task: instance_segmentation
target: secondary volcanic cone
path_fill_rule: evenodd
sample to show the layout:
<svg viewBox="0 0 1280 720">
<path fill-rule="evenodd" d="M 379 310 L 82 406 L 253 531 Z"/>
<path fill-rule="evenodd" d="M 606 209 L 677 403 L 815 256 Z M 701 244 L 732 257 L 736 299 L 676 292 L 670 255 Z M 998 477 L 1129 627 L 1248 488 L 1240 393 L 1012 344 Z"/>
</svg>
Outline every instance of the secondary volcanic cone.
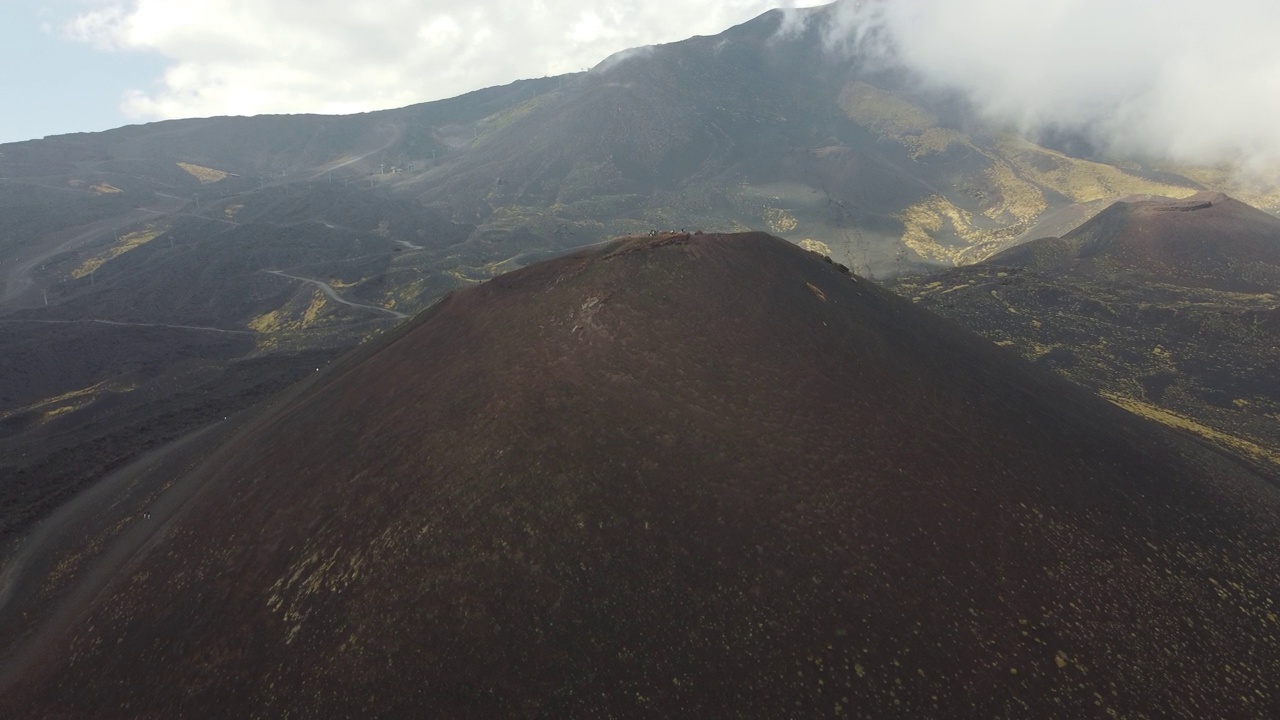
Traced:
<svg viewBox="0 0 1280 720">
<path fill-rule="evenodd" d="M 987 260 L 986 264 L 1032 268 L 1062 275 L 1138 280 L 1184 287 L 1244 293 L 1271 292 L 1280 287 L 1280 219 L 1220 193 L 1202 192 L 1182 200 L 1160 198 L 1117 202 L 1061 238 L 1044 238 L 1011 248 Z"/>
<path fill-rule="evenodd" d="M 0 707 L 23 718 L 127 711 L 131 716 L 751 716 L 1075 716 L 1113 711 L 1125 716 L 1263 715 L 1277 707 L 1280 502 L 1274 488 L 1221 455 L 1186 443 L 777 238 L 764 235 L 677 235 L 627 239 L 520 270 L 450 296 L 401 332 L 359 353 L 232 442 L 204 468 L 208 487 L 133 560 L 79 622 L 29 664 Z"/>
</svg>

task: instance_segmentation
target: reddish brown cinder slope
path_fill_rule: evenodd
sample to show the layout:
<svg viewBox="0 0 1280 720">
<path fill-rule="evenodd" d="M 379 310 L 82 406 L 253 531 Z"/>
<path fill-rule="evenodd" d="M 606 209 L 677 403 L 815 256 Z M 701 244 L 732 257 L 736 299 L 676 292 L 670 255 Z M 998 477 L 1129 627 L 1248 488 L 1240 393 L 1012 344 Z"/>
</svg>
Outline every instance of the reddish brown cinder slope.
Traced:
<svg viewBox="0 0 1280 720">
<path fill-rule="evenodd" d="M 1185 199 L 1160 198 L 1115 203 L 1062 238 L 1045 238 L 1022 244 L 988 259 L 985 264 L 1021 266 L 1062 274 L 1128 278 L 1187 287 L 1239 292 L 1269 292 L 1280 288 L 1280 219 L 1220 193 L 1204 192 Z"/>
<path fill-rule="evenodd" d="M 131 716 L 741 717 L 1015 717 L 1264 715 L 1276 709 L 1280 650 L 1277 494 L 1271 486 L 1219 455 L 1194 447 L 775 237 L 746 234 L 634 238 L 520 270 L 446 299 L 402 332 L 330 372 L 329 377 L 225 449 L 204 494 L 128 567 L 76 628 L 30 667 L 0 706 L 23 717 L 126 713 Z"/>
</svg>

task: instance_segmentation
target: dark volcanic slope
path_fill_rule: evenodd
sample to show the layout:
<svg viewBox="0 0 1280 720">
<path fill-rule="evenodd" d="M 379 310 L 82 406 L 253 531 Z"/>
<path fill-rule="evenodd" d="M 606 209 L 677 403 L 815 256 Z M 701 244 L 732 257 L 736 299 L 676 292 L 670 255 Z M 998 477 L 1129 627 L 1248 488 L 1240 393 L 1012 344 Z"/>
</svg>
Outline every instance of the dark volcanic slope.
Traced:
<svg viewBox="0 0 1280 720">
<path fill-rule="evenodd" d="M 1062 238 L 1046 238 L 1018 246 L 990 258 L 989 264 L 1026 267 L 1057 272 L 1114 275 L 1118 273 L 1173 285 L 1239 292 L 1266 292 L 1280 288 L 1280 219 L 1219 193 L 1204 192 L 1182 200 L 1158 199 L 1116 203 Z"/>
<path fill-rule="evenodd" d="M 132 716 L 697 716 L 1093 716 L 1109 710 L 1130 717 L 1262 716 L 1279 709 L 1280 500 L 1273 489 L 1223 457 L 1187 444 L 774 237 L 749 235 L 638 237 L 527 268 L 453 295 L 392 338 L 350 359 L 305 393 L 249 430 L 209 464 L 209 490 L 168 523 L 83 620 L 12 681 L 0 710 L 23 718 L 127 711 Z"/>
</svg>

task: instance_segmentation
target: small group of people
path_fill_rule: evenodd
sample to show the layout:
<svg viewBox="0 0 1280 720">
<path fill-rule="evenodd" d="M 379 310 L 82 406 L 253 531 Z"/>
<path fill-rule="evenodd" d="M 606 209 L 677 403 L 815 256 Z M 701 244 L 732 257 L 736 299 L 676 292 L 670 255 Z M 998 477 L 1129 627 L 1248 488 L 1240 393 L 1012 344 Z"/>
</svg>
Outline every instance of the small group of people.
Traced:
<svg viewBox="0 0 1280 720">
<path fill-rule="evenodd" d="M 648 234 L 649 237 L 655 237 L 665 235 L 689 234 L 683 227 L 679 230 L 651 230 Z M 703 230 L 698 230 L 693 233 L 695 235 L 703 235 Z"/>
</svg>

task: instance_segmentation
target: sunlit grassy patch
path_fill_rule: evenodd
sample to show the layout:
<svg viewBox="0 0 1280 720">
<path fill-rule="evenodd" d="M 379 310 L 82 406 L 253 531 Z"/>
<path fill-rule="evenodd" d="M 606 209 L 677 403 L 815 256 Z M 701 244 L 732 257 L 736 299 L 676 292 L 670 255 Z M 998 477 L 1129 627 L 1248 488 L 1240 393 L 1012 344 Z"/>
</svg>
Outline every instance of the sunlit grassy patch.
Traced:
<svg viewBox="0 0 1280 720">
<path fill-rule="evenodd" d="M 176 165 L 196 178 L 202 183 L 207 184 L 218 182 L 226 178 L 230 173 L 189 163 L 181 162 L 177 162 Z"/>
<path fill-rule="evenodd" d="M 826 243 L 808 238 L 805 238 L 798 243 L 799 247 L 829 257 L 833 254 L 831 249 Z"/>
<path fill-rule="evenodd" d="M 1251 441 L 1211 428 L 1194 420 L 1154 405 L 1114 393 L 1103 391 L 1101 395 L 1111 402 L 1135 414 L 1171 427 L 1191 432 L 1219 445 L 1243 454 L 1253 459 L 1280 465 L 1280 455 Z"/>
<path fill-rule="evenodd" d="M 771 232 L 779 234 L 792 231 L 798 226 L 798 220 L 788 211 L 781 208 L 765 207 L 762 212 L 762 218 L 769 228 Z"/>
<path fill-rule="evenodd" d="M 77 268 L 71 272 L 71 276 L 76 279 L 82 278 L 94 272 L 100 267 L 111 260 L 139 247 L 151 241 L 163 233 L 165 229 L 153 227 L 123 235 L 115 245 L 91 257 L 85 261 Z"/>
<path fill-rule="evenodd" d="M 972 216 L 940 195 L 936 195 L 904 210 L 899 216 L 905 228 L 902 238 L 902 243 L 922 258 L 958 265 L 964 247 L 949 247 L 938 243 L 935 237 L 948 226 L 963 240 L 981 240 L 979 234 L 973 232 Z"/>
<path fill-rule="evenodd" d="M 1119 198 L 1131 194 L 1145 194 L 1178 198 L 1186 197 L 1198 192 L 1198 188 L 1159 182 L 1136 175 L 1114 166 L 1071 157 L 1013 136 L 1005 136 L 996 145 L 1001 156 L 1010 162 L 1020 175 L 1042 187 L 1051 189 L 1078 203 Z"/>
<path fill-rule="evenodd" d="M 44 411 L 40 420 L 41 423 L 47 423 L 58 417 L 75 411 L 87 406 L 93 402 L 92 397 L 67 404 L 59 407 Z"/>
<path fill-rule="evenodd" d="M 93 403 L 99 394 L 106 392 L 129 392 L 137 386 L 128 384 L 110 386 L 107 380 L 89 386 L 39 400 L 28 405 L 5 412 L 0 413 L 0 420 L 17 415 L 30 412 L 37 412 L 41 415 L 39 422 L 44 423 L 62 415 L 81 409 Z"/>
<path fill-rule="evenodd" d="M 293 297 L 281 307 L 258 315 L 248 321 L 247 326 L 259 334 L 256 344 L 257 351 L 264 352 L 288 346 L 297 346 L 306 342 L 303 338 L 334 330 L 335 311 L 340 307 L 332 302 L 317 287 L 309 296 L 303 295 Z"/>
<path fill-rule="evenodd" d="M 854 82 L 846 86 L 840 93 L 839 104 L 849 118 L 882 136 L 896 140 L 908 148 L 912 159 L 944 151 L 952 144 L 966 142 L 965 136 L 953 130 L 939 126 L 937 119 L 904 98 L 862 82 Z"/>
<path fill-rule="evenodd" d="M 266 334 L 279 332 L 296 331 L 306 329 L 316 324 L 327 304 L 327 299 L 321 291 L 315 290 L 306 308 L 296 315 L 286 307 L 277 309 L 257 316 L 249 321 L 248 326 L 256 332 Z"/>
</svg>

